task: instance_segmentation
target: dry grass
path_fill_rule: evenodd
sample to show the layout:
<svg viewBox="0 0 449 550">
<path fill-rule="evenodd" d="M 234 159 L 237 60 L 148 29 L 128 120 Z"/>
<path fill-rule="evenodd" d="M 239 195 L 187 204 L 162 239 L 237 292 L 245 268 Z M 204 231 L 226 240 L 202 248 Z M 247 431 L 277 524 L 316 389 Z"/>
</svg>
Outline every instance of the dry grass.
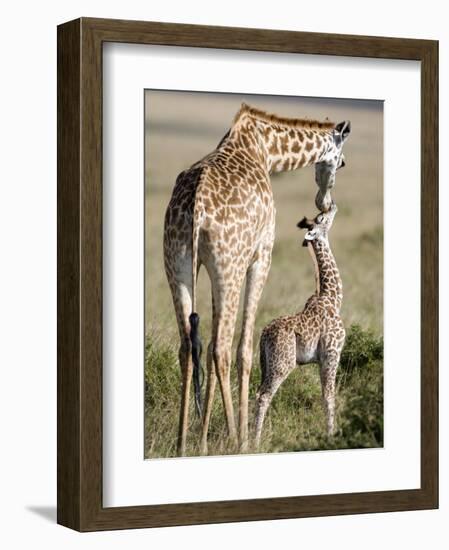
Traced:
<svg viewBox="0 0 449 550">
<path fill-rule="evenodd" d="M 177 174 L 214 148 L 229 126 L 242 101 L 284 116 L 335 120 L 351 119 L 353 133 L 345 147 L 346 167 L 338 173 L 334 196 L 339 207 L 330 238 L 343 280 L 344 298 L 342 313 L 346 327 L 356 323 L 379 339 L 383 331 L 383 171 L 382 110 L 379 104 L 341 100 L 306 100 L 210 94 L 194 94 L 147 92 L 146 117 L 146 291 L 147 371 L 146 454 L 150 457 L 173 456 L 175 452 L 180 380 L 176 355 L 178 336 L 171 297 L 163 269 L 162 244 L 164 214 Z M 307 250 L 301 247 L 302 235 L 294 225 L 304 215 L 315 215 L 314 198 L 316 191 L 312 167 L 274 176 L 272 182 L 277 212 L 276 237 L 271 270 L 258 310 L 255 335 L 256 343 L 263 326 L 276 316 L 299 311 L 314 288 L 313 268 Z M 324 442 L 318 369 L 311 364 L 294 372 L 276 397 L 267 419 L 262 449 L 266 452 L 296 449 L 330 447 L 332 442 Z M 210 287 L 206 273 L 201 270 L 198 285 L 198 308 L 202 321 L 202 338 L 204 346 L 208 343 L 211 312 Z M 214 454 L 228 453 L 220 398 L 218 394 L 211 426 L 210 451 Z M 250 387 L 253 398 L 259 377 L 256 353 Z M 191 436 L 189 453 L 196 454 L 196 436 Z M 374 370 L 379 383 L 382 369 L 377 366 Z M 236 393 L 235 367 L 233 368 L 233 386 Z M 380 445 L 380 441 L 373 440 L 371 446 Z"/>
</svg>

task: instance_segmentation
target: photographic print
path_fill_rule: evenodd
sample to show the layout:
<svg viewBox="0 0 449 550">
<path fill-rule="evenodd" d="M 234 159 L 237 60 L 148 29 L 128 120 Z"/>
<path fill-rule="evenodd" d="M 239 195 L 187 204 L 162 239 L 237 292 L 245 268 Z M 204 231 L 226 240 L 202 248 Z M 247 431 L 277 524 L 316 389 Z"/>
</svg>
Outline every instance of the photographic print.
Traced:
<svg viewBox="0 0 449 550">
<path fill-rule="evenodd" d="M 58 26 L 58 524 L 81 531 L 187 525 L 431 509 L 438 505 L 438 41 L 87 18 L 79 18 Z M 397 237 L 404 223 L 395 205 L 403 203 L 403 181 L 407 181 L 406 207 L 411 223 L 397 255 Z M 212 483 L 198 483 L 197 467 Z"/>
<path fill-rule="evenodd" d="M 174 457 L 370 448 L 383 447 L 383 101 L 174 91 L 145 90 L 145 459 Z"/>
</svg>

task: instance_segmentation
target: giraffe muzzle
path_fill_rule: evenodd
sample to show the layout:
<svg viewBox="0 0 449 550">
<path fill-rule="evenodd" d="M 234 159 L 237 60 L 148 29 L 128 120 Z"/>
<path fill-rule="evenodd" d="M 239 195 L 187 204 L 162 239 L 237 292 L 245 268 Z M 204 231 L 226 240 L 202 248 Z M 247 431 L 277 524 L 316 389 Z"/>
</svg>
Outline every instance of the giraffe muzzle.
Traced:
<svg viewBox="0 0 449 550">
<path fill-rule="evenodd" d="M 330 190 L 327 190 L 325 194 L 323 194 L 320 189 L 316 195 L 315 200 L 315 204 L 318 209 L 322 212 L 328 212 L 331 207 L 332 203 L 332 198 Z"/>
</svg>

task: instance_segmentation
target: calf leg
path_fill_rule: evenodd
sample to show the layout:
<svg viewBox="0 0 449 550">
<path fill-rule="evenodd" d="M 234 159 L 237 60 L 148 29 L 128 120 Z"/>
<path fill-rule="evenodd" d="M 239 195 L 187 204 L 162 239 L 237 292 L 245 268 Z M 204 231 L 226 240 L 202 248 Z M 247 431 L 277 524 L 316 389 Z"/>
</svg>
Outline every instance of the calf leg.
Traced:
<svg viewBox="0 0 449 550">
<path fill-rule="evenodd" d="M 255 438 L 254 443 L 256 448 L 259 448 L 264 419 L 267 411 L 274 396 L 281 385 L 296 365 L 296 343 L 294 334 L 286 334 L 271 340 L 268 336 L 266 340 L 262 337 L 261 348 L 262 374 L 263 378 L 259 389 L 256 396 L 255 429 Z"/>
<path fill-rule="evenodd" d="M 334 352 L 329 352 L 321 362 L 320 374 L 322 389 L 322 394 L 323 406 L 326 417 L 327 431 L 328 436 L 332 436 L 334 434 L 335 426 L 335 396 L 336 376 L 340 353 Z"/>
</svg>

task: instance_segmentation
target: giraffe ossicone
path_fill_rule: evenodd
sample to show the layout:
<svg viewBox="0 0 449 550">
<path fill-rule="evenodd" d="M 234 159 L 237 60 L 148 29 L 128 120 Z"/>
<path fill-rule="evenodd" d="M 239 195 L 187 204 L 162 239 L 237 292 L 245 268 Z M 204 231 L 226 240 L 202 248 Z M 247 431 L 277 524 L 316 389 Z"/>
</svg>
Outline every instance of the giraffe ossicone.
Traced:
<svg viewBox="0 0 449 550">
<path fill-rule="evenodd" d="M 274 238 L 275 212 L 270 177 L 272 173 L 296 169 L 314 164 L 318 191 L 316 201 L 325 210 L 329 205 L 330 190 L 334 184 L 336 170 L 343 164 L 342 147 L 349 134 L 350 124 L 279 117 L 243 104 L 237 113 L 231 127 L 214 150 L 178 176 L 166 213 L 164 228 L 164 264 L 173 299 L 181 342 L 179 352 L 182 381 L 178 444 L 178 454 L 185 455 L 192 376 L 194 381 L 196 402 L 202 418 L 201 451 L 207 453 L 207 434 L 217 378 L 221 392 L 229 436 L 233 443 L 238 443 L 230 383 L 231 351 L 241 289 L 246 278 L 242 327 L 237 354 L 239 389 L 239 444 L 242 451 L 246 450 L 248 439 L 248 392 L 252 358 L 254 324 L 258 303 L 269 271 Z M 199 386 L 200 359 L 199 334 L 190 324 L 191 314 L 196 314 L 196 281 L 200 266 L 205 266 L 211 282 L 212 300 L 212 338 L 207 349 L 207 380 L 205 402 L 203 407 Z"/>
</svg>

